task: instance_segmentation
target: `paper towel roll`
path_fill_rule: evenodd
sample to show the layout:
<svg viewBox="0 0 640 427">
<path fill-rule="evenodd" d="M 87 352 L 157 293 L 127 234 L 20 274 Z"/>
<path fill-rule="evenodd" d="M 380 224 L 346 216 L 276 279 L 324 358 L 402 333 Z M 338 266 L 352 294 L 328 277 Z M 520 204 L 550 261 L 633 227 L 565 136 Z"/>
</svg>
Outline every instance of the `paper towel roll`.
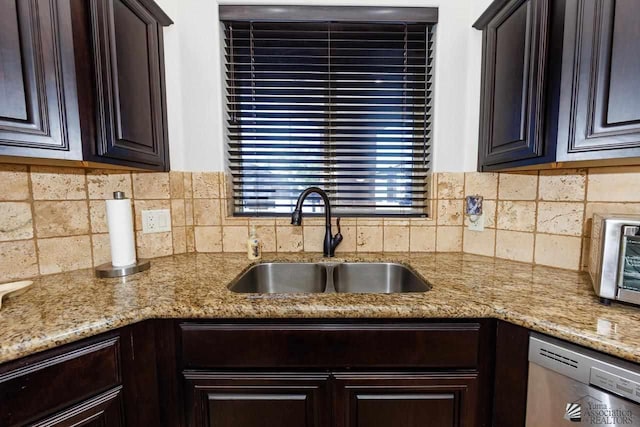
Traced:
<svg viewBox="0 0 640 427">
<path fill-rule="evenodd" d="M 136 255 L 132 209 L 130 199 L 124 198 L 124 193 L 114 192 L 115 199 L 106 201 L 107 219 L 111 249 L 112 265 L 116 267 L 128 266 L 136 263 Z"/>
</svg>

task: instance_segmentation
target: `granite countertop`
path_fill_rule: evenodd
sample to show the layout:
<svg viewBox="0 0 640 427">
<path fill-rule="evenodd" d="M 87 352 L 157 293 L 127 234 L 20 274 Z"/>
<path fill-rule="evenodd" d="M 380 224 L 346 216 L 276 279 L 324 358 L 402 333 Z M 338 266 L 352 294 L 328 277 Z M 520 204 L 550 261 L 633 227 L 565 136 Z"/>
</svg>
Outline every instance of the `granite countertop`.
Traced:
<svg viewBox="0 0 640 427">
<path fill-rule="evenodd" d="M 456 253 L 422 254 L 343 254 L 331 261 L 379 261 L 400 262 L 408 265 L 433 286 L 427 293 L 409 294 L 279 294 L 264 295 L 231 293 L 225 286 L 251 265 L 244 254 L 189 254 L 153 259 L 151 270 L 123 279 L 96 279 L 91 269 L 40 277 L 26 293 L 6 300 L 0 313 L 0 362 L 4 362 L 149 318 L 454 318 L 497 318 L 636 362 L 640 362 L 640 309 L 616 304 L 610 307 L 599 304 L 586 274 L 473 255 Z M 319 254 L 267 254 L 262 261 L 324 261 Z"/>
</svg>

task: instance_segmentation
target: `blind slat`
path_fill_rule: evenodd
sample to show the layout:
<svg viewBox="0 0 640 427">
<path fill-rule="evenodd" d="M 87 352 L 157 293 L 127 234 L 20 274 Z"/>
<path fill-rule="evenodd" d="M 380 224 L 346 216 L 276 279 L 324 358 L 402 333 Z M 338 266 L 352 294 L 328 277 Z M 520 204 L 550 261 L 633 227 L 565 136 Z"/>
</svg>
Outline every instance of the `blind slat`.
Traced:
<svg viewBox="0 0 640 427">
<path fill-rule="evenodd" d="M 363 174 L 358 174 L 357 171 L 339 174 L 340 178 L 350 179 L 348 185 L 355 185 L 367 179 L 392 178 L 404 182 L 422 182 L 428 175 L 428 169 L 421 170 L 412 170 L 411 175 L 401 172 L 377 171 L 372 174 L 367 171 Z M 233 183 L 240 185 L 245 182 L 259 181 L 260 183 L 267 182 L 271 184 L 278 184 L 296 175 L 289 173 L 280 173 L 276 170 L 263 173 L 259 171 L 247 170 L 232 170 Z M 334 176 L 330 173 L 324 173 L 323 171 L 311 172 L 305 171 L 304 176 L 306 180 L 328 180 Z M 292 183 L 288 180 L 287 185 L 294 185 L 297 183 Z"/>
<path fill-rule="evenodd" d="M 336 185 L 322 181 L 312 181 L 312 185 L 325 186 L 326 191 L 335 191 L 341 188 L 345 193 L 368 193 L 370 189 L 376 186 L 376 180 L 371 179 L 372 183 L 359 183 L 363 185 L 354 185 L 354 183 L 340 185 Z M 280 192 L 290 191 L 292 187 L 289 183 L 281 183 L 277 184 L 271 183 L 268 190 L 266 189 L 258 183 L 245 183 L 240 194 L 247 192 L 259 193 Z M 406 186 L 402 193 L 409 193 L 424 194 L 424 182 L 422 183 L 416 183 L 411 186 Z M 298 192 L 309 185 L 306 183 L 298 185 L 299 190 L 295 190 Z"/>
<path fill-rule="evenodd" d="M 226 112 L 228 166 L 232 175 L 234 213 L 243 215 L 291 214 L 300 191 L 309 186 L 317 186 L 326 190 L 337 214 L 424 215 L 428 200 L 426 190 L 430 172 L 432 83 L 434 38 L 432 25 L 427 23 L 289 22 L 227 21 L 224 28 L 226 69 L 225 74 L 227 107 Z M 318 212 L 324 210 L 319 199 L 309 198 L 309 209 Z"/>
<path fill-rule="evenodd" d="M 304 178 L 304 174 L 297 174 L 293 172 L 313 172 L 318 171 L 336 173 L 330 177 L 337 179 L 340 178 L 339 172 L 359 172 L 364 173 L 362 177 L 366 178 L 369 173 L 381 172 L 390 169 L 387 165 L 380 164 L 376 167 L 357 166 L 338 166 L 330 165 L 326 166 L 306 165 L 303 167 L 285 165 L 275 166 L 248 166 L 241 164 L 235 164 L 231 163 L 230 168 L 233 174 L 233 170 L 242 170 L 268 172 L 291 172 L 290 176 L 297 179 Z M 408 165 L 403 171 L 405 175 L 410 176 L 415 169 L 414 167 Z M 426 167 L 423 171 L 429 171 Z M 393 169 L 399 170 L 400 168 L 397 167 Z"/>
</svg>

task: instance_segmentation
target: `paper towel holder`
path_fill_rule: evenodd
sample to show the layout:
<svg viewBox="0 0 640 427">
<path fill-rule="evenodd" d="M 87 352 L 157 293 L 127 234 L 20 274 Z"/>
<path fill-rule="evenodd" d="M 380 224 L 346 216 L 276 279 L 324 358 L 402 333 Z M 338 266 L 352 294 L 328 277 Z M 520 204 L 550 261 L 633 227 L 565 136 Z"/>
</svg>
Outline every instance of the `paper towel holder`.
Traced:
<svg viewBox="0 0 640 427">
<path fill-rule="evenodd" d="M 101 278 L 114 278 L 127 276 L 150 269 L 150 260 L 144 259 L 138 259 L 134 264 L 116 267 L 111 263 L 104 263 L 95 268 L 96 277 Z M 117 191 L 113 193 L 114 200 L 126 199 L 125 193 L 121 191 Z"/>
<path fill-rule="evenodd" d="M 130 275 L 150 269 L 150 260 L 144 259 L 139 259 L 136 263 L 126 266 L 119 267 L 115 267 L 110 263 L 106 263 L 99 266 L 95 268 L 96 277 L 101 278 L 111 278 L 122 277 Z"/>
</svg>

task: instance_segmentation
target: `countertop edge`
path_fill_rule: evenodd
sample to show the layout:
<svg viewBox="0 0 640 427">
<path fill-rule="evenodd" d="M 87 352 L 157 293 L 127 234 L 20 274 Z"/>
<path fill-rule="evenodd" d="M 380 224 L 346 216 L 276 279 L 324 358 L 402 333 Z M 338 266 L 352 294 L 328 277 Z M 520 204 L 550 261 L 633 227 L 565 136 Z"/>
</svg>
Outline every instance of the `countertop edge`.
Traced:
<svg viewBox="0 0 640 427">
<path fill-rule="evenodd" d="M 0 315 L 4 328 L 0 334 L 0 364 L 4 363 L 150 319 L 219 320 L 248 319 L 313 319 L 327 322 L 352 319 L 418 320 L 439 319 L 497 319 L 636 363 L 640 363 L 640 312 L 625 306 L 607 307 L 600 305 L 585 274 L 472 255 L 471 254 L 364 254 L 342 255 L 336 262 L 400 262 L 408 266 L 433 286 L 427 294 L 366 294 L 236 294 L 226 288 L 253 263 L 241 255 L 227 254 L 186 254 L 157 258 L 152 269 L 126 280 L 95 279 L 92 268 L 37 278 L 32 290 L 7 303 Z M 275 257 L 270 262 L 323 262 L 319 255 L 295 254 Z"/>
<path fill-rule="evenodd" d="M 0 364 L 13 361 L 57 347 L 75 342 L 144 321 L 156 319 L 223 321 L 225 320 L 256 319 L 267 321 L 271 319 L 313 319 L 330 321 L 334 320 L 365 319 L 413 320 L 424 319 L 494 319 L 503 321 L 595 350 L 636 363 L 640 363 L 640 356 L 633 346 L 621 346 L 619 342 L 609 342 L 601 336 L 590 336 L 574 329 L 504 309 L 493 309 L 493 313 L 487 313 L 486 307 L 473 314 L 468 309 L 461 315 L 452 315 L 448 310 L 429 310 L 417 316 L 415 312 L 402 315 L 396 313 L 361 313 L 356 316 L 347 314 L 342 316 L 339 309 L 333 309 L 330 317 L 323 316 L 293 315 L 274 316 L 272 312 L 267 316 L 260 313 L 240 312 L 233 316 L 215 316 L 210 308 L 200 313 L 184 313 L 173 307 L 154 307 L 92 321 L 70 325 L 68 330 L 61 334 L 43 337 L 39 336 L 7 346 L 0 347 Z"/>
</svg>

